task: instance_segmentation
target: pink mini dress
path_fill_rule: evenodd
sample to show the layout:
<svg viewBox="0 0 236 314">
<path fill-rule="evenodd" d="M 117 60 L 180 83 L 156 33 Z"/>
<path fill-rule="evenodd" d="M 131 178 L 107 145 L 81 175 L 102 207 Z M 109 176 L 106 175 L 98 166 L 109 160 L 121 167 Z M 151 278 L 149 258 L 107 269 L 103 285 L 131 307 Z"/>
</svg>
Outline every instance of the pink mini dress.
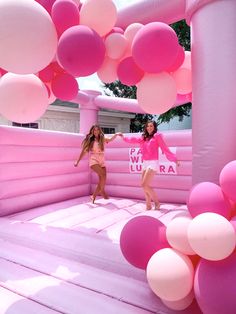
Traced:
<svg viewBox="0 0 236 314">
<path fill-rule="evenodd" d="M 105 167 L 105 162 L 104 151 L 101 150 L 97 141 L 94 141 L 94 143 L 92 149 L 90 153 L 89 161 L 89 165 L 90 167 L 97 164 L 101 166 L 101 167 Z"/>
</svg>

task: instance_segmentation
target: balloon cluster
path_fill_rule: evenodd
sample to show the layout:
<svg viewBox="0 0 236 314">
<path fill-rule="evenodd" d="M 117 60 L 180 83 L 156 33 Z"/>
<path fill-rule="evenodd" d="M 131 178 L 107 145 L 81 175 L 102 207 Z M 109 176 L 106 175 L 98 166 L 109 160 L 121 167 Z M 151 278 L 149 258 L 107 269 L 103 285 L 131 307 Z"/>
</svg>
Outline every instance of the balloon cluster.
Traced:
<svg viewBox="0 0 236 314">
<path fill-rule="evenodd" d="M 126 85 L 137 85 L 138 89 L 137 97 L 140 105 L 146 112 L 155 113 L 162 113 L 174 105 L 177 95 L 186 95 L 191 93 L 191 73 L 189 56 L 178 43 L 177 37 L 172 28 L 163 23 L 151 23 L 144 26 L 138 23 L 132 24 L 124 30 L 115 26 L 117 18 L 117 10 L 112 0 L 85 0 L 82 5 L 79 0 L 0 0 L 0 112 L 7 119 L 22 123 L 32 122 L 41 116 L 47 108 L 48 103 L 52 103 L 57 98 L 64 100 L 73 100 L 78 92 L 79 88 L 76 78 L 90 75 L 97 72 L 99 78 L 104 82 L 108 83 L 118 79 Z"/>
<path fill-rule="evenodd" d="M 182 310 L 188 307 L 195 297 L 200 308 L 204 314 L 220 314 L 224 313 L 231 314 L 235 313 L 236 303 L 235 295 L 236 291 L 236 252 L 235 248 L 236 242 L 236 159 L 226 165 L 221 171 L 219 179 L 220 185 L 209 182 L 203 182 L 196 185 L 191 189 L 187 204 L 189 213 L 178 214 L 165 226 L 156 218 L 142 215 L 131 219 L 124 227 L 121 233 L 120 240 L 121 251 L 128 262 L 137 267 L 146 270 L 147 280 L 152 290 L 163 302 L 168 307 L 175 310 Z"/>
</svg>

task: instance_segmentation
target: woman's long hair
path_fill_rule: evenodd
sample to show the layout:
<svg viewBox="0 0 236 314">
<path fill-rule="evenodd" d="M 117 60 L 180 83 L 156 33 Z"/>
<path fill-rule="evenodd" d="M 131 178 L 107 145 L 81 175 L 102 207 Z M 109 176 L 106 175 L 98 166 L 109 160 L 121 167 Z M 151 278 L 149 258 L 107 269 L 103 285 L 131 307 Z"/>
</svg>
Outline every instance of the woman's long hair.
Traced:
<svg viewBox="0 0 236 314">
<path fill-rule="evenodd" d="M 104 143 L 105 139 L 104 134 L 100 126 L 98 125 L 94 125 L 90 128 L 89 132 L 86 136 L 82 143 L 82 147 L 83 151 L 87 151 L 87 152 L 91 151 L 92 148 L 95 140 L 94 131 L 95 128 L 98 128 L 100 133 L 98 137 L 98 141 L 101 151 L 104 151 Z"/>
<path fill-rule="evenodd" d="M 150 120 L 145 123 L 142 136 L 145 141 L 148 140 L 149 140 L 153 137 L 156 132 L 157 134 L 157 123 L 154 121 Z M 147 127 L 149 123 L 152 123 L 154 127 L 154 129 L 152 133 L 153 134 L 149 134 L 147 130 Z"/>
</svg>

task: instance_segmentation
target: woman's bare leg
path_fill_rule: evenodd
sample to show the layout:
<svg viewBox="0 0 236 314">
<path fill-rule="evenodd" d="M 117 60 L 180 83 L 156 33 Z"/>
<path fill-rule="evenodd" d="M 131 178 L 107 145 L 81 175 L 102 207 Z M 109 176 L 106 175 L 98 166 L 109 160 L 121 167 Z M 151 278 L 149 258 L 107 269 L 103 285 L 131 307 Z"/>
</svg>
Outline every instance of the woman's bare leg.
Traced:
<svg viewBox="0 0 236 314">
<path fill-rule="evenodd" d="M 94 164 L 96 165 L 91 166 L 91 169 L 98 175 L 99 181 L 95 190 L 92 196 L 92 202 L 94 203 L 96 198 L 99 193 L 100 192 L 103 197 L 107 199 L 108 197 L 106 193 L 105 193 L 106 175 L 106 168 L 104 167 L 102 167 L 98 164 Z"/>
<path fill-rule="evenodd" d="M 151 201 L 151 199 L 149 195 L 144 188 L 144 192 L 146 203 L 146 209 L 149 210 L 152 208 Z M 145 173 L 146 171 L 145 169 L 142 173 L 142 188 L 143 186 L 143 178 L 145 177 Z"/>
<path fill-rule="evenodd" d="M 147 169 L 145 172 L 145 173 L 142 180 L 142 186 L 145 191 L 154 202 L 155 204 L 155 209 L 159 209 L 160 208 L 160 204 L 157 196 L 155 192 L 151 186 L 150 186 L 154 176 L 155 176 L 155 171 L 151 169 Z"/>
</svg>

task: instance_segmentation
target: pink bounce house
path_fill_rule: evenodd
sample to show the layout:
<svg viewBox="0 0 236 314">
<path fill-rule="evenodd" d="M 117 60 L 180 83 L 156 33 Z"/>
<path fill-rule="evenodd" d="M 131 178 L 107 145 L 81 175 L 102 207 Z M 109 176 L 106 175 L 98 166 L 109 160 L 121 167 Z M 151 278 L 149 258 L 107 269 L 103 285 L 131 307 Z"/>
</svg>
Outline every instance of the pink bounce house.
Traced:
<svg viewBox="0 0 236 314">
<path fill-rule="evenodd" d="M 0 114 L 12 122 L 27 123 L 37 120 L 55 98 L 77 102 L 80 109 L 80 133 L 76 134 L 0 126 L 0 298 L 0 314 L 57 314 L 141 314 L 156 313 L 175 314 L 234 314 L 236 308 L 235 289 L 236 271 L 236 149 L 235 143 L 236 125 L 234 120 L 236 111 L 236 0 L 139 0 L 118 12 L 112 0 L 86 0 L 81 4 L 79 0 L 0 0 Z M 125 143 L 120 137 L 107 145 L 105 153 L 107 169 L 106 189 L 110 199 L 98 198 L 93 205 L 89 199 L 98 180 L 90 170 L 86 156 L 76 169 L 73 165 L 81 150 L 81 143 L 91 126 L 97 122 L 99 108 L 141 113 L 161 114 L 172 107 L 192 101 L 192 130 L 170 131 L 162 132 L 168 146 L 175 151 L 181 166 L 177 168 L 164 160 L 154 180 L 153 184 L 162 205 L 159 211 L 145 211 L 144 195 L 140 183 L 140 165 L 138 145 Z M 94 74 L 107 84 L 119 78 L 125 85 L 137 85 L 137 101 L 104 96 L 97 91 L 80 90 L 76 78 Z M 167 25 L 183 19 L 191 26 L 191 53 L 183 50 L 174 31 Z"/>
</svg>

